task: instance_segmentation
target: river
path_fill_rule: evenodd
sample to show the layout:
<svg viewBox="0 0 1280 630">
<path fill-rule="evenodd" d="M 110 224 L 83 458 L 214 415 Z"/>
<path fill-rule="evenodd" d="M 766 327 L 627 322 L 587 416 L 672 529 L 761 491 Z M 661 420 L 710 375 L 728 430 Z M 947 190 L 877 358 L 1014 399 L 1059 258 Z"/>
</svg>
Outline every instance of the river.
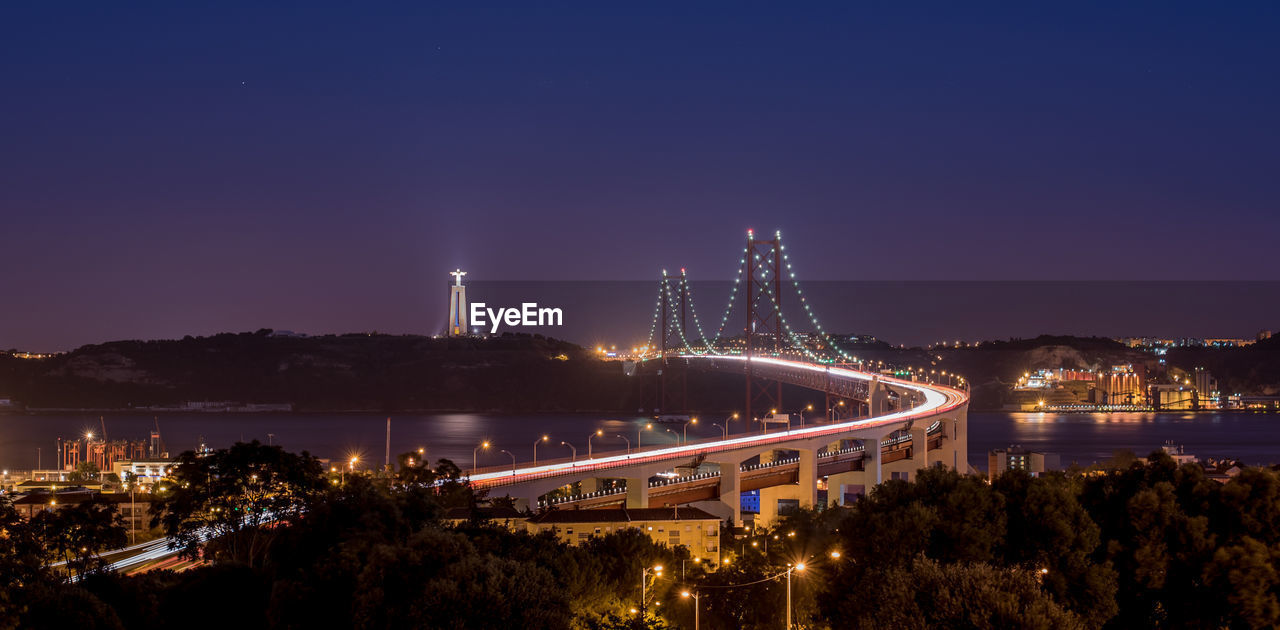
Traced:
<svg viewBox="0 0 1280 630">
<path fill-rule="evenodd" d="M 1110 457 L 1115 450 L 1129 449 L 1143 456 L 1168 441 L 1184 445 L 1187 452 L 1203 457 L 1236 458 L 1250 464 L 1272 464 L 1280 461 L 1280 415 L 1253 413 L 1137 413 L 1079 414 L 995 412 L 971 412 L 969 419 L 970 463 L 976 468 L 985 470 L 987 450 L 1014 445 L 1059 454 L 1064 467 L 1072 462 L 1087 464 Z M 474 448 L 487 440 L 493 445 L 474 454 L 481 465 L 498 465 L 511 460 L 501 449 L 511 452 L 522 462 L 532 459 L 534 442 L 546 434 L 551 439 L 538 445 L 538 457 L 566 457 L 572 451 L 560 441 L 571 443 L 580 458 L 587 455 L 588 439 L 598 428 L 603 435 L 591 438 L 593 450 L 621 450 L 629 439 L 632 444 L 674 443 L 681 428 L 654 424 L 653 430 L 637 431 L 645 423 L 636 417 L 589 414 L 530 415 L 469 414 L 408 414 L 392 416 L 391 437 L 392 454 L 426 448 L 431 459 L 451 458 L 464 468 L 471 466 Z M 385 414 L 202 414 L 148 415 L 112 414 L 104 417 L 108 438 L 145 440 L 158 420 L 164 444 L 173 453 L 196 447 L 202 437 L 211 447 L 224 447 L 240 439 L 269 441 L 295 451 L 306 450 L 320 457 L 344 461 L 355 454 L 362 461 L 380 465 L 384 454 Z M 36 467 L 38 447 L 45 467 L 52 467 L 56 439 L 102 433 L 101 423 L 97 414 L 52 414 L 44 415 L 0 415 L 0 467 L 19 471 Z M 689 429 L 689 438 L 710 438 L 721 432 L 710 424 L 724 420 L 707 416 Z M 734 434 L 744 430 L 737 420 L 730 429 Z"/>
</svg>

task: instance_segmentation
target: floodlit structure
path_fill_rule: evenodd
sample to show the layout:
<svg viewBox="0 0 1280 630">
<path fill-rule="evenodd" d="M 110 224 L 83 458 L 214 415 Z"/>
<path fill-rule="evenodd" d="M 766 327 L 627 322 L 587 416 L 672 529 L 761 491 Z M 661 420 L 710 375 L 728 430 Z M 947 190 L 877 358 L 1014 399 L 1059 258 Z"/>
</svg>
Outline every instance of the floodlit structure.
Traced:
<svg viewBox="0 0 1280 630">
<path fill-rule="evenodd" d="M 457 269 L 449 274 L 454 277 L 455 282 L 450 288 L 450 308 L 448 330 L 450 337 L 469 334 L 469 325 L 466 295 L 466 288 L 461 281 L 467 272 Z"/>
</svg>

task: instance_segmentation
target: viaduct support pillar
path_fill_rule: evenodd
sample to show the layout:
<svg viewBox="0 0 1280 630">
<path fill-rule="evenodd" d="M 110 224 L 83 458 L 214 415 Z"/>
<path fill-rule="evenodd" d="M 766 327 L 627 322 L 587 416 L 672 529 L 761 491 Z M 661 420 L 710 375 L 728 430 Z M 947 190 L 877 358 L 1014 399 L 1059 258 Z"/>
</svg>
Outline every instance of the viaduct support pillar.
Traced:
<svg viewBox="0 0 1280 630">
<path fill-rule="evenodd" d="M 883 480 L 883 456 L 881 444 L 887 432 L 877 432 L 863 439 L 865 483 L 869 486 L 879 485 Z"/>
<path fill-rule="evenodd" d="M 912 465 L 912 469 L 909 474 L 911 480 L 914 480 L 919 470 L 928 467 L 928 423 L 921 421 L 917 421 L 910 429 L 912 455 L 911 459 Z"/>
<path fill-rule="evenodd" d="M 732 519 L 735 526 L 742 526 L 740 479 L 740 464 L 733 462 L 719 462 L 720 477 L 719 500 L 727 505 L 732 513 Z"/>
<path fill-rule="evenodd" d="M 879 376 L 874 376 L 869 385 L 869 394 L 867 403 L 869 416 L 872 417 L 883 415 L 887 409 L 887 397 L 879 380 Z"/>
<path fill-rule="evenodd" d="M 764 488 L 760 489 L 760 512 L 755 525 L 766 527 L 773 525 L 778 519 L 782 512 L 779 508 L 779 501 L 794 501 L 798 508 L 811 508 L 815 506 L 817 497 L 817 466 L 816 453 L 812 450 L 799 450 L 797 483 Z"/>
<path fill-rule="evenodd" d="M 644 478 L 626 478 L 626 507 L 632 509 L 649 508 L 649 481 L 647 477 Z"/>
</svg>

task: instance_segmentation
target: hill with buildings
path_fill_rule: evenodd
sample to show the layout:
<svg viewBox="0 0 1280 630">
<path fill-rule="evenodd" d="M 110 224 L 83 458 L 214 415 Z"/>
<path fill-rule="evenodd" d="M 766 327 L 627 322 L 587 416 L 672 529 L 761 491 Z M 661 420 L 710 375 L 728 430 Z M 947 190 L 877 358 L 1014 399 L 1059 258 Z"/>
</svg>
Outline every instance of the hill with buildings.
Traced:
<svg viewBox="0 0 1280 630">
<path fill-rule="evenodd" d="M 602 355 L 568 342 L 533 335 L 439 338 L 408 335 L 354 334 L 308 337 L 262 331 L 156 341 L 119 341 L 85 346 L 63 355 L 0 354 L 0 402 L 9 399 L 14 409 L 138 409 L 347 411 L 593 411 L 626 413 L 658 407 L 656 378 L 629 376 L 622 361 L 602 360 Z M 1212 378 L 1196 385 L 1205 390 L 1209 381 L 1223 392 L 1251 395 L 1280 394 L 1280 339 L 1267 339 L 1242 347 L 1179 347 L 1153 350 L 1095 337 L 1043 336 L 1035 338 L 906 349 L 870 340 L 849 348 L 872 369 L 945 380 L 943 373 L 963 375 L 973 387 L 973 409 L 998 409 L 1015 404 L 1029 374 L 1056 372 L 1058 378 L 1090 381 L 1068 383 L 1078 400 L 1101 388 L 1109 398 L 1092 401 L 1117 403 L 1115 384 L 1105 385 L 1098 375 L 1111 370 L 1136 375 L 1132 384 L 1148 394 L 1152 384 L 1178 385 L 1196 379 L 1196 367 Z M 737 411 L 742 405 L 742 376 L 693 370 L 687 373 L 688 409 Z M 821 396 L 789 386 L 783 390 L 787 405 L 823 404 Z"/>
</svg>

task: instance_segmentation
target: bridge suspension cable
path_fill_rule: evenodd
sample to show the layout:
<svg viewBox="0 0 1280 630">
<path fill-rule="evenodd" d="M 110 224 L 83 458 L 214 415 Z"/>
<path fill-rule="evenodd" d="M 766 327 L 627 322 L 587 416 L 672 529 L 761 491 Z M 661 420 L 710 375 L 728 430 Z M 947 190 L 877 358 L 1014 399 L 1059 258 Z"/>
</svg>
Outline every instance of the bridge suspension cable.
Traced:
<svg viewBox="0 0 1280 630">
<path fill-rule="evenodd" d="M 663 295 L 661 286 L 659 286 L 656 297 L 653 316 L 649 333 L 648 340 L 644 349 L 646 355 L 655 347 L 654 342 L 654 337 L 657 330 L 660 317 L 660 312 L 662 308 L 662 299 Z"/>
<path fill-rule="evenodd" d="M 679 313 L 675 312 L 674 302 L 670 288 L 667 271 L 663 269 L 662 287 L 667 297 L 668 309 L 671 313 L 672 317 L 672 324 L 677 330 L 679 337 L 685 348 L 690 353 L 696 355 L 706 354 L 707 352 L 699 352 L 695 350 L 689 342 L 686 336 L 685 327 L 686 322 L 683 313 Z M 686 300 L 687 292 L 682 298 L 682 306 L 689 303 Z M 663 335 L 669 335 L 671 330 L 666 330 Z"/>
<path fill-rule="evenodd" d="M 831 348 L 842 358 L 850 362 L 857 362 L 857 358 L 851 355 L 838 345 L 822 327 L 818 321 L 799 284 L 793 267 L 789 260 L 789 256 L 786 252 L 785 245 L 781 243 L 780 229 L 776 235 L 782 255 L 783 262 L 787 270 L 788 275 L 806 314 L 815 330 L 826 343 Z"/>
<path fill-rule="evenodd" d="M 709 341 L 700 322 L 693 299 L 685 268 L 681 268 L 681 289 L 683 293 L 683 299 L 688 300 L 689 310 L 699 335 L 704 345 L 704 353 L 709 354 L 718 354 L 715 349 L 713 344 Z"/>
</svg>

